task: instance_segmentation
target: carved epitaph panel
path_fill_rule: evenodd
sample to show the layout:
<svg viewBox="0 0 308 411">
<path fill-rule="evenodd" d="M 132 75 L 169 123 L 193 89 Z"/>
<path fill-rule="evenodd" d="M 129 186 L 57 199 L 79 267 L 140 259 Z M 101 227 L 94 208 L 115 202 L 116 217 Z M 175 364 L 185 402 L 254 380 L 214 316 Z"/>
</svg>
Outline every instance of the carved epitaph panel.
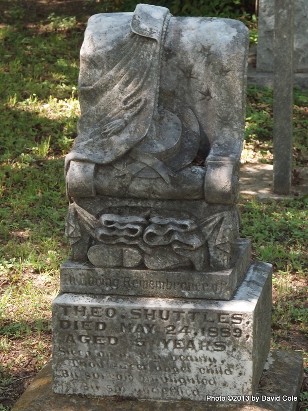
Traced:
<svg viewBox="0 0 308 411">
<path fill-rule="evenodd" d="M 136 397 L 140 399 L 186 399 L 206 401 L 209 395 L 244 395 L 253 393 L 258 383 L 269 348 L 270 332 L 270 314 L 271 299 L 270 266 L 263 263 L 252 265 L 246 278 L 231 301 L 219 301 L 160 299 L 120 297 L 102 297 L 91 295 L 64 294 L 57 297 L 53 304 L 54 348 L 53 356 L 54 388 L 55 392 L 65 394 L 76 394 Z"/>
</svg>

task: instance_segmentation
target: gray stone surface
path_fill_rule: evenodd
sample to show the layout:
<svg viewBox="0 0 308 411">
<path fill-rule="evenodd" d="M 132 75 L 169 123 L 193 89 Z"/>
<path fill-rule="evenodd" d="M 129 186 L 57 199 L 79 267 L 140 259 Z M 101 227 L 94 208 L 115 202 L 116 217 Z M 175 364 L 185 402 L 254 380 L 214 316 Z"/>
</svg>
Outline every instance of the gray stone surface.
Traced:
<svg viewBox="0 0 308 411">
<path fill-rule="evenodd" d="M 237 207 L 239 163 L 244 132 L 245 90 L 248 43 L 247 29 L 239 21 L 211 18 L 174 18 L 166 8 L 139 4 L 133 13 L 99 14 L 89 20 L 81 53 L 79 88 L 81 111 L 77 136 L 72 150 L 66 158 L 66 184 L 70 203 L 65 230 L 72 247 L 71 259 L 61 268 L 61 293 L 53 303 L 53 389 L 57 393 L 169 401 L 179 400 L 208 401 L 208 396 L 239 395 L 242 402 L 247 400 L 243 395 L 255 394 L 269 349 L 271 300 L 271 266 L 264 263 L 250 264 L 250 242 L 239 238 L 239 220 Z"/>
<path fill-rule="evenodd" d="M 255 67 L 249 67 L 248 72 L 247 80 L 249 85 L 255 85 L 261 87 L 265 87 L 272 88 L 273 86 L 273 72 L 265 72 L 257 71 Z M 299 88 L 302 89 L 308 89 L 308 72 L 306 73 L 295 73 L 294 78 L 294 86 Z"/>
<path fill-rule="evenodd" d="M 274 157 L 273 184 L 274 192 L 278 194 L 289 194 L 291 189 L 292 171 L 293 143 L 293 49 L 294 27 L 294 8 L 295 0 L 276 0 L 275 7 L 275 26 L 274 45 L 275 49 L 274 58 L 274 65 L 275 69 L 274 78 L 273 109 L 273 151 Z"/>
<path fill-rule="evenodd" d="M 68 261 L 63 264 L 61 268 L 61 285 L 60 292 L 65 293 L 115 295 L 162 297 L 202 298 L 227 300 L 231 299 L 237 288 L 245 275 L 250 264 L 250 244 L 248 240 L 243 239 L 237 243 L 238 251 L 233 253 L 236 259 L 233 269 L 221 271 L 208 271 L 202 272 L 185 270 L 181 271 L 172 270 L 167 271 L 121 268 L 99 268 L 87 263 L 81 263 L 72 261 Z M 119 266 L 122 260 L 119 260 Z"/>
<path fill-rule="evenodd" d="M 270 339 L 271 279 L 271 266 L 264 263 L 255 263 L 249 270 L 246 278 L 231 301 L 179 299 L 138 298 L 67 294 L 60 295 L 53 303 L 53 327 L 54 331 L 53 354 L 54 388 L 56 393 L 107 396 L 117 395 L 144 399 L 162 399 L 166 400 L 185 399 L 205 401 L 208 395 L 249 395 L 255 393 L 269 349 Z"/>
<path fill-rule="evenodd" d="M 72 151 L 66 156 L 66 180 L 70 205 L 67 223 L 67 233 L 72 246 L 72 260 L 91 263 L 94 267 L 107 268 L 162 270 L 186 270 L 199 272 L 227 270 L 234 268 L 235 258 L 232 252 L 233 244 L 239 239 L 237 209 L 239 160 L 244 132 L 244 126 L 246 66 L 248 49 L 247 29 L 241 22 L 226 19 L 204 18 L 178 18 L 171 16 L 167 8 L 138 4 L 134 13 L 99 14 L 90 18 L 81 51 L 79 86 L 81 113 L 77 136 Z M 119 208 L 125 199 L 135 199 L 134 210 Z M 203 212 L 198 221 L 193 219 L 194 207 Z M 149 207 L 149 199 L 160 203 L 158 208 Z M 106 199 L 112 198 L 111 207 L 106 208 Z"/>
<path fill-rule="evenodd" d="M 304 374 L 303 363 L 303 358 L 301 353 L 289 351 L 274 351 L 269 354 L 259 386 L 258 393 L 264 406 L 268 409 L 283 411 L 293 410 L 294 411 L 298 409 L 297 405 L 300 397 L 299 392 L 301 388 Z"/>
<path fill-rule="evenodd" d="M 273 55 L 274 9 L 274 0 L 259 0 L 258 33 L 257 70 L 267 72 L 273 71 Z M 307 0 L 295 0 L 295 20 L 294 59 L 295 72 L 308 72 L 308 4 Z"/>
<path fill-rule="evenodd" d="M 89 261 L 99 267 L 111 268 L 115 267 L 156 270 L 181 270 L 201 272 L 225 270 L 234 267 L 236 260 L 236 245 L 239 241 L 239 229 L 238 214 L 235 206 L 207 204 L 202 200 L 170 200 L 166 201 L 160 200 L 130 199 L 97 196 L 93 198 L 78 198 L 78 204 L 74 202 L 70 204 L 67 222 L 67 232 L 72 245 L 72 260 L 83 263 Z M 128 257 L 137 251 L 142 258 L 138 261 L 138 255 L 134 254 L 133 261 Z M 112 214 L 112 219 L 105 219 Z"/>
<path fill-rule="evenodd" d="M 126 399 L 115 397 L 87 397 L 76 395 L 67 395 L 55 394 L 52 390 L 52 379 L 51 364 L 47 365 L 38 375 L 16 404 L 11 411 L 187 411 L 230 410 L 255 411 L 271 410 L 276 411 L 295 411 L 298 403 L 300 386 L 302 382 L 303 368 L 302 357 L 299 353 L 283 351 L 275 351 L 270 354 L 257 391 L 255 398 L 250 398 L 251 403 L 239 404 L 235 401 L 218 401 L 214 403 L 190 401 L 157 401 Z"/>
</svg>

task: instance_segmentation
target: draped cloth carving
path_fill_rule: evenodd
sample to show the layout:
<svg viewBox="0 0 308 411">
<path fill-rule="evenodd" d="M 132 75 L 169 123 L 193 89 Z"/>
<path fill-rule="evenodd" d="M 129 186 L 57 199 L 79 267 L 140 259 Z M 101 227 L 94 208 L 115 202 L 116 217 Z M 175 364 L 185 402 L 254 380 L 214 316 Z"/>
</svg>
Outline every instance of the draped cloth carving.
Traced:
<svg viewBox="0 0 308 411">
<path fill-rule="evenodd" d="M 90 19 L 82 48 L 79 87 L 81 114 L 78 126 L 78 134 L 72 150 L 66 157 L 66 178 L 68 195 L 71 202 L 67 219 L 67 232 L 72 248 L 72 260 L 83 262 L 90 262 L 95 266 L 147 268 L 155 270 L 186 269 L 201 271 L 227 269 L 231 268 L 232 244 L 238 240 L 238 218 L 235 205 L 237 189 L 237 167 L 238 153 L 241 143 L 239 136 L 243 124 L 241 116 L 242 108 L 238 106 L 233 111 L 224 109 L 227 101 L 241 101 L 236 84 L 238 68 L 225 47 L 221 49 L 214 34 L 217 23 L 228 29 L 228 39 L 220 39 L 222 43 L 237 48 L 236 37 L 243 35 L 233 25 L 199 18 L 193 21 L 189 18 L 179 21 L 171 16 L 167 8 L 140 4 L 133 13 L 106 14 L 94 16 Z M 134 211 L 125 210 L 123 204 L 130 204 Z M 182 211 L 178 200 L 187 202 Z M 229 58 L 234 64 L 225 71 Z M 114 210 L 109 203 L 114 200 Z M 194 206 L 199 210 L 194 214 Z"/>
<path fill-rule="evenodd" d="M 161 178 L 165 183 L 170 184 L 170 177 L 175 177 L 177 171 L 191 164 L 198 151 L 200 139 L 199 126 L 197 118 L 189 107 L 183 107 L 177 113 L 159 104 L 159 95 L 161 68 L 161 58 L 165 35 L 171 15 L 167 8 L 155 7 L 155 13 L 153 18 L 153 6 L 138 5 L 131 20 L 131 31 L 115 48 L 112 59 L 107 68 L 99 79 L 93 83 L 81 83 L 79 88 L 81 113 L 78 129 L 78 134 L 72 150 L 66 157 L 66 171 L 72 160 L 93 163 L 99 166 L 113 165 L 113 176 L 128 174 L 132 179 L 136 176 L 148 179 Z M 86 57 L 84 64 L 90 67 L 98 65 L 92 57 Z"/>
<path fill-rule="evenodd" d="M 66 158 L 67 163 L 73 159 L 93 162 L 97 164 L 107 164 L 112 162 L 125 154 L 137 144 L 143 140 L 150 128 L 153 117 L 157 112 L 157 105 L 160 71 L 160 56 L 164 35 L 171 15 L 168 10 L 160 7 L 156 9 L 155 19 L 147 12 L 147 8 L 137 7 L 131 23 L 131 33 L 118 47 L 114 54 L 121 57 L 117 60 L 112 59 L 113 66 L 97 81 L 93 84 L 86 85 L 80 84 L 80 95 L 81 117 L 79 123 L 79 132 L 73 149 Z M 151 31 L 146 29 L 146 25 L 151 27 Z"/>
</svg>

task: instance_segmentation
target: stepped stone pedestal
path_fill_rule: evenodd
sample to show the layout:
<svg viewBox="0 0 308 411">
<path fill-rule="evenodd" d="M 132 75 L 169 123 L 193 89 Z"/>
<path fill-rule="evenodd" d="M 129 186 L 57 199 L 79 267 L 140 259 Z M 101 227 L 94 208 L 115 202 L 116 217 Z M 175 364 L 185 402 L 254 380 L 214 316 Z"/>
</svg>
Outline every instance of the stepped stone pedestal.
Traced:
<svg viewBox="0 0 308 411">
<path fill-rule="evenodd" d="M 227 395 L 241 396 L 255 394 L 269 349 L 271 296 L 271 267 L 263 263 L 251 265 L 244 281 L 230 301 L 111 296 L 99 296 L 80 294 L 61 294 L 54 302 L 53 308 L 54 348 L 53 360 L 54 370 L 54 391 L 59 393 L 110 396 L 116 395 L 146 399 L 170 400 L 183 399 L 206 401 L 212 396 Z"/>
<path fill-rule="evenodd" d="M 244 404 L 238 404 L 239 397 L 235 396 L 230 397 L 224 396 L 220 397 L 213 397 L 211 402 L 206 402 L 183 400 L 168 401 L 156 400 L 141 400 L 129 398 L 122 398 L 117 396 L 107 397 L 88 397 L 77 395 L 66 395 L 54 393 L 52 387 L 52 379 L 51 364 L 49 364 L 39 373 L 23 395 L 17 402 L 12 411 L 119 411 L 126 411 L 130 410 L 139 411 L 211 411 L 220 409 L 229 410 L 256 411 L 272 410 L 287 411 L 295 411 L 299 397 L 299 391 L 302 381 L 303 370 L 302 357 L 299 353 L 282 351 L 275 351 L 269 355 L 256 395 L 248 398 Z"/>
</svg>

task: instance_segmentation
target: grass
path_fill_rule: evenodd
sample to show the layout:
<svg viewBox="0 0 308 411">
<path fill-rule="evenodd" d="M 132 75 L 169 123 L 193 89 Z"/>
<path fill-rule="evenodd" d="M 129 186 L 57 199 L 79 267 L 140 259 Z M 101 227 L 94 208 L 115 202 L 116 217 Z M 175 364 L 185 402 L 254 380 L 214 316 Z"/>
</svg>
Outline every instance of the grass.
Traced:
<svg viewBox="0 0 308 411">
<path fill-rule="evenodd" d="M 53 8 L 50 2 L 43 7 L 33 2 L 3 1 L 0 5 L 0 14 L 4 18 L 0 28 L 0 122 L 1 126 L 0 169 L 0 356 L 0 411 L 8 411 L 34 375 L 50 359 L 51 335 L 50 323 L 51 315 L 51 302 L 58 292 L 60 264 L 68 254 L 68 246 L 63 236 L 65 215 L 67 206 L 63 173 L 63 157 L 69 150 L 75 136 L 79 109 L 77 97 L 78 59 L 86 16 L 108 8 L 108 4 L 89 2 L 66 2 Z M 307 197 L 287 202 L 261 203 L 241 199 L 240 206 L 242 218 L 241 235 L 252 239 L 255 258 L 273 263 L 274 267 L 273 346 L 304 351 L 306 342 L 307 324 L 306 286 L 307 264 Z M 272 95 L 270 90 L 250 87 L 248 91 L 248 104 L 246 128 L 246 150 L 258 155 L 257 161 L 271 162 Z M 296 89 L 294 112 L 294 160 L 297 167 L 307 164 L 307 94 Z M 307 403 L 305 390 L 302 392 L 303 404 Z"/>
<path fill-rule="evenodd" d="M 259 152 L 259 159 L 263 162 L 272 162 L 273 159 L 271 154 L 273 149 L 272 142 L 273 114 L 272 105 L 273 107 L 273 91 L 270 89 L 262 89 L 251 85 L 247 90 L 248 98 L 245 137 L 246 146 L 255 152 Z M 308 151 L 307 139 L 308 131 L 308 92 L 302 90 L 294 89 L 293 124 L 293 158 L 295 167 L 307 165 Z"/>
<path fill-rule="evenodd" d="M 273 282 L 274 292 L 273 319 L 273 338 L 276 343 L 281 342 L 281 347 L 291 337 L 294 332 L 304 335 L 308 335 L 307 278 L 307 271 L 308 255 L 307 251 L 308 235 L 308 224 L 307 215 L 308 197 L 296 200 L 281 202 L 262 203 L 253 201 L 240 203 L 242 222 L 242 236 L 251 238 L 254 246 L 254 258 L 271 263 L 274 269 Z M 300 344 L 293 347 L 295 349 L 301 349 Z"/>
</svg>

